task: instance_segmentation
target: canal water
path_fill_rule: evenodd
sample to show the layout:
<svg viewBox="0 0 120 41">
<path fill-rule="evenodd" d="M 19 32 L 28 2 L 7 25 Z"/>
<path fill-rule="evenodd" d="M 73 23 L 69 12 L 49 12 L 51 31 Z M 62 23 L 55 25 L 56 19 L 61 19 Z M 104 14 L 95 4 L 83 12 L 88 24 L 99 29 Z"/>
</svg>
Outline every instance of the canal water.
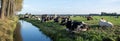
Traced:
<svg viewBox="0 0 120 41">
<path fill-rule="evenodd" d="M 22 20 L 20 20 L 21 25 L 20 34 L 21 32 L 22 41 L 51 41 L 51 39 L 49 37 L 42 33 L 42 31 L 41 31 L 36 27 L 30 23 Z"/>
</svg>

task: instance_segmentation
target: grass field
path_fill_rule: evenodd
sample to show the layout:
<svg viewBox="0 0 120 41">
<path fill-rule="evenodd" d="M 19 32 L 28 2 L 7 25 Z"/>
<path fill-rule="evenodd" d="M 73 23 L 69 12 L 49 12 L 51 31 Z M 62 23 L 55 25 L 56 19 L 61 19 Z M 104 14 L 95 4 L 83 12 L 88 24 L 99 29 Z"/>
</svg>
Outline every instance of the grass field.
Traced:
<svg viewBox="0 0 120 41">
<path fill-rule="evenodd" d="M 93 20 L 87 21 L 86 18 L 78 16 L 74 17 L 71 17 L 72 20 L 79 21 L 83 21 L 88 24 L 90 25 L 90 30 L 84 32 L 76 33 L 70 33 L 65 30 L 66 27 L 65 26 L 61 26 L 60 23 L 55 23 L 52 21 L 41 23 L 39 22 L 41 21 L 30 19 L 24 19 L 29 22 L 30 22 L 34 25 L 40 28 L 40 30 L 41 30 L 47 35 L 50 37 L 52 37 L 50 38 L 54 40 L 52 41 L 116 41 L 120 40 L 120 18 L 116 18 L 108 16 L 97 16 L 93 16 Z M 101 18 L 104 17 L 105 20 L 106 18 L 106 20 L 111 22 L 115 25 L 114 26 L 113 28 L 103 28 L 105 29 L 101 28 L 98 28 L 98 23 L 100 18 Z"/>
</svg>

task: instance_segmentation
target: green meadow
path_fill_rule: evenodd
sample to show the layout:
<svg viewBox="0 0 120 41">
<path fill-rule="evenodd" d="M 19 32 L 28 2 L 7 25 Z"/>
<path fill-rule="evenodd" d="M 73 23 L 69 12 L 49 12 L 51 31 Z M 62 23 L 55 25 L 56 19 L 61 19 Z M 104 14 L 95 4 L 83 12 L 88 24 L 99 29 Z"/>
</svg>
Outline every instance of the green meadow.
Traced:
<svg viewBox="0 0 120 41">
<path fill-rule="evenodd" d="M 42 32 L 43 30 L 43 33 L 50 37 L 53 41 L 119 41 L 120 39 L 120 17 L 118 18 L 116 18 L 112 16 L 93 16 L 93 20 L 87 21 L 88 20 L 84 17 L 80 16 L 75 16 L 70 18 L 75 21 L 82 21 L 86 23 L 90 26 L 90 29 L 87 31 L 82 32 L 82 31 L 78 33 L 71 33 L 65 30 L 67 28 L 64 26 L 60 25 L 60 23 L 55 23 L 52 21 L 45 22 L 41 23 L 39 20 L 29 19 L 24 19 L 24 20 L 29 22 L 38 27 L 38 29 L 39 27 Z M 103 18 L 108 21 L 113 23 L 114 25 L 114 27 L 112 28 L 108 28 L 106 27 L 102 28 L 98 26 L 98 25 L 100 18 Z"/>
</svg>

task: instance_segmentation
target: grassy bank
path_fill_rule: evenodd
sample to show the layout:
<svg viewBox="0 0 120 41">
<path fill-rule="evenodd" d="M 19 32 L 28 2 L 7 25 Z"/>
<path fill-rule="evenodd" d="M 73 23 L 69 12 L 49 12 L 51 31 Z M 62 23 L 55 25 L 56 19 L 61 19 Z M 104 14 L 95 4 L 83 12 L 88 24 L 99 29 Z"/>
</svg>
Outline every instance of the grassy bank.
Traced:
<svg viewBox="0 0 120 41">
<path fill-rule="evenodd" d="M 11 18 L 7 18 L 3 20 L 0 20 L 0 41 L 13 41 L 13 36 L 14 30 L 16 27 L 17 22 L 18 24 L 18 18 L 17 17 L 13 17 Z"/>
<path fill-rule="evenodd" d="M 114 28 L 105 28 L 107 29 L 98 28 L 98 24 L 99 20 L 101 17 L 97 16 L 92 17 L 94 18 L 94 20 L 88 21 L 84 18 L 82 17 L 76 16 L 78 17 L 71 17 L 72 20 L 80 21 L 84 21 L 89 24 L 90 24 L 90 30 L 86 31 L 87 32 L 74 33 L 70 33 L 65 30 L 65 26 L 62 26 L 58 24 L 60 23 L 55 23 L 52 21 L 41 23 L 40 22 L 40 21 L 29 19 L 23 19 L 31 23 L 39 28 L 41 29 L 39 30 L 41 30 L 47 35 L 53 39 L 53 41 L 118 41 L 120 38 L 120 27 L 119 23 L 120 25 L 119 19 L 120 21 L 120 18 L 116 19 L 112 17 L 104 16 L 102 16 L 106 18 L 105 19 L 111 22 L 115 25 Z"/>
<path fill-rule="evenodd" d="M 16 29 L 14 31 L 14 41 L 22 41 L 22 37 L 20 31 L 21 33 L 21 24 L 19 23 L 17 23 Z"/>
</svg>

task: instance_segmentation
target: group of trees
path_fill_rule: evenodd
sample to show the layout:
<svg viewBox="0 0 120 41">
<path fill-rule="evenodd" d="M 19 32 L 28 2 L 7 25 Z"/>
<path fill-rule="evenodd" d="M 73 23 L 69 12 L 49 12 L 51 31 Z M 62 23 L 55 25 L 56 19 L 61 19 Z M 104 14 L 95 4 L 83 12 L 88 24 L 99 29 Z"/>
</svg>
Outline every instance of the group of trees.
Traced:
<svg viewBox="0 0 120 41">
<path fill-rule="evenodd" d="M 115 13 L 111 13 L 101 12 L 101 15 L 104 16 L 116 16 L 117 15 L 116 11 Z"/>
<path fill-rule="evenodd" d="M 15 15 L 15 12 L 16 14 L 19 10 L 20 12 L 22 8 L 22 4 L 23 0 L 0 0 L 1 5 L 0 12 L 0 19 L 3 19 L 7 17 L 13 17 L 11 16 Z"/>
</svg>

